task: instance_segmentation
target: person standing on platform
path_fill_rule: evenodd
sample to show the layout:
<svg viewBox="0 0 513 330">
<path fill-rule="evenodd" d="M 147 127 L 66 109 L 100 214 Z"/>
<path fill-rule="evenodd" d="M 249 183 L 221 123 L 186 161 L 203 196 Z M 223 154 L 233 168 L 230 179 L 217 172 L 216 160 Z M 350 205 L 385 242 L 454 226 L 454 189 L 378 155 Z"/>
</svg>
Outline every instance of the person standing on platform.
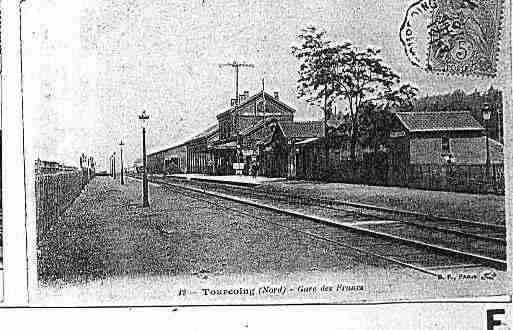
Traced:
<svg viewBox="0 0 513 330">
<path fill-rule="evenodd" d="M 252 163 L 252 174 L 255 179 L 258 174 L 259 166 L 258 161 L 255 157 Z"/>
</svg>

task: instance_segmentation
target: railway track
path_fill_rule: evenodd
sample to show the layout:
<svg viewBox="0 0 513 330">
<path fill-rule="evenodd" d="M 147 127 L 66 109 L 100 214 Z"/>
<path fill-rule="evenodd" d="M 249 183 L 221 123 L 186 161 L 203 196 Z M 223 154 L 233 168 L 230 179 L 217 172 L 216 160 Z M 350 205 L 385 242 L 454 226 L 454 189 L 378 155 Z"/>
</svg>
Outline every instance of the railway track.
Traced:
<svg viewBox="0 0 513 330">
<path fill-rule="evenodd" d="M 371 205 L 341 201 L 316 198 L 305 198 L 301 196 L 273 192 L 273 200 L 277 199 L 281 202 L 290 203 L 294 203 L 298 205 L 308 205 L 310 210 L 313 208 L 324 210 L 328 209 L 343 212 L 351 212 L 388 220 L 405 223 L 412 226 L 416 226 L 420 228 L 429 229 L 450 234 L 464 236 L 469 239 L 486 242 L 492 242 L 501 246 L 505 249 L 506 243 L 506 227 L 504 226 L 452 218 L 435 216 L 414 212 L 398 210 Z M 191 181 L 191 184 L 196 186 L 230 194 L 243 195 L 249 197 L 265 198 L 269 199 L 269 193 L 240 187 L 232 185 L 223 185 Z"/>
<path fill-rule="evenodd" d="M 261 220 L 283 227 L 336 244 L 434 275 L 438 269 L 489 266 L 502 270 L 506 269 L 505 245 L 499 235 L 492 231 L 490 226 L 482 226 L 490 231 L 484 235 L 472 233 L 471 230 L 477 230 L 480 223 L 464 222 L 468 228 L 455 230 L 431 224 L 424 225 L 412 219 L 394 220 L 375 214 L 363 214 L 354 209 L 340 208 L 335 205 L 330 205 L 326 213 L 326 205 L 316 205 L 312 202 L 300 208 L 297 201 L 284 200 L 284 196 L 273 196 L 272 200 L 268 197 L 252 190 L 216 185 L 216 190 L 212 185 L 184 183 L 152 178 L 151 180 L 167 188 L 189 195 L 193 194 L 195 198 L 204 200 L 208 196 L 208 202 L 220 207 L 226 207 L 226 202 L 230 203 L 229 210 L 241 213 L 248 213 L 247 209 L 264 209 L 269 213 L 267 217 L 260 217 Z M 324 228 L 336 229 L 336 233 L 332 233 L 330 237 L 325 237 L 310 230 L 313 223 L 317 224 L 316 231 L 323 232 Z M 294 218 L 284 222 L 275 220 L 277 214 Z M 319 212 L 312 212 L 312 207 Z"/>
<path fill-rule="evenodd" d="M 372 205 L 327 199 L 299 196 L 272 191 L 273 200 L 279 199 L 280 201 L 313 207 L 345 212 L 351 212 L 388 220 L 410 223 L 419 227 L 430 228 L 449 233 L 460 234 L 465 235 L 470 238 L 483 239 L 500 243 L 506 245 L 506 227 L 502 225 L 491 224 L 460 219 L 436 216 L 421 213 L 388 208 Z M 188 181 L 193 185 L 199 187 L 226 193 L 231 193 L 242 194 L 249 197 L 269 198 L 269 192 L 264 192 L 233 185 L 221 184 L 214 184 L 205 182 L 193 181 Z"/>
</svg>

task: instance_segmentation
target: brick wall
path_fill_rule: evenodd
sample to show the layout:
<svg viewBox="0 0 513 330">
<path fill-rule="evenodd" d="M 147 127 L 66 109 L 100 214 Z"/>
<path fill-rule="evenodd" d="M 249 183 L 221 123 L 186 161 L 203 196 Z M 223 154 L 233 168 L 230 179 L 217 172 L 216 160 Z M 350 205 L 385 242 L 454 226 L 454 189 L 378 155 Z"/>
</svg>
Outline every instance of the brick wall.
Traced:
<svg viewBox="0 0 513 330">
<path fill-rule="evenodd" d="M 411 138 L 410 141 L 410 160 L 411 164 L 442 164 L 442 138 Z"/>
<path fill-rule="evenodd" d="M 219 122 L 219 136 L 221 140 L 227 139 L 233 134 L 231 121 L 232 119 L 231 115 L 227 115 L 220 119 Z"/>
<path fill-rule="evenodd" d="M 449 136 L 450 153 L 455 157 L 453 163 L 458 164 L 486 164 L 486 136 Z M 445 162 L 442 156 L 444 153 L 442 150 L 442 137 L 421 137 L 419 138 L 411 138 L 409 143 L 410 147 L 410 164 L 443 164 Z M 502 161 L 494 159 L 496 163 Z"/>
<path fill-rule="evenodd" d="M 280 121 L 293 121 L 293 114 L 286 110 L 276 103 L 271 99 L 267 99 L 265 103 L 265 110 L 260 109 L 256 109 L 256 104 L 261 104 L 263 98 L 259 97 L 240 108 L 238 111 L 234 121 L 235 131 L 239 132 L 245 129 L 254 125 L 264 119 L 270 117 L 275 118 Z M 263 117 L 262 111 L 267 115 Z M 255 109 L 256 111 L 257 116 L 255 116 Z M 233 134 L 236 132 L 231 132 Z"/>
<path fill-rule="evenodd" d="M 253 126 L 263 119 L 263 117 L 257 117 L 237 116 L 235 120 L 235 126 L 236 132 L 240 132 L 249 127 Z"/>
<path fill-rule="evenodd" d="M 486 164 L 486 139 L 485 135 L 480 137 L 462 138 L 456 138 L 450 139 L 451 152 L 455 157 L 455 163 L 462 164 Z"/>
</svg>

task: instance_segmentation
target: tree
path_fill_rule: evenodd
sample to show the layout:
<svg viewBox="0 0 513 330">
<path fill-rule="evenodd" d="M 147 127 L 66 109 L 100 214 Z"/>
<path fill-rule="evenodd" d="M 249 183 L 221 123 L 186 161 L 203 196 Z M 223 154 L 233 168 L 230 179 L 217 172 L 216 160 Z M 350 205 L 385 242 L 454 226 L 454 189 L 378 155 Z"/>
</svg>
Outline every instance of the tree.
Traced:
<svg viewBox="0 0 513 330">
<path fill-rule="evenodd" d="M 396 111 L 413 111 L 415 98 L 418 92 L 417 88 L 409 84 L 403 84 L 399 88 L 393 89 L 389 88 L 380 93 L 378 99 L 378 105 L 388 111 L 392 111 L 393 108 Z"/>
<path fill-rule="evenodd" d="M 410 85 L 403 85 L 395 89 L 387 89 L 380 94 L 377 100 L 364 102 L 361 106 L 358 116 L 359 136 L 358 140 L 362 146 L 372 149 L 374 152 L 378 151 L 380 146 L 386 144 L 392 128 L 393 118 L 393 113 L 397 111 L 412 111 L 413 107 L 413 102 L 418 90 L 414 87 Z"/>
<path fill-rule="evenodd" d="M 404 100 L 410 102 L 412 95 L 416 94 L 416 89 L 410 85 L 406 85 L 393 89 L 399 84 L 400 80 L 399 76 L 388 66 L 384 64 L 380 54 L 381 50 L 369 48 L 362 51 L 354 46 L 346 43 L 343 47 L 338 47 L 335 79 L 335 93 L 337 98 L 340 98 L 348 103 L 349 114 L 349 118 L 351 122 L 351 142 L 350 151 L 352 160 L 356 160 L 356 146 L 360 133 L 360 114 L 364 105 L 369 106 L 373 104 L 381 105 L 381 111 L 388 111 L 389 107 L 396 103 L 405 104 Z"/>
<path fill-rule="evenodd" d="M 301 63 L 298 72 L 299 76 L 297 90 L 298 88 L 298 96 L 307 102 L 312 105 L 323 106 L 323 113 L 325 136 L 325 168 L 328 168 L 328 155 L 329 143 L 327 133 L 327 121 L 331 115 L 331 108 L 335 94 L 334 84 L 335 78 L 335 73 L 334 69 L 337 64 L 338 52 L 344 47 L 348 48 L 349 44 L 333 47 L 331 41 L 327 39 L 325 31 L 318 31 L 315 27 L 311 26 L 302 30 L 298 37 L 302 44 L 298 47 L 292 47 L 292 53 Z"/>
<path fill-rule="evenodd" d="M 299 76 L 297 89 L 299 98 L 302 98 L 311 105 L 325 106 L 324 111 L 330 106 L 334 95 L 333 82 L 335 78 L 334 71 L 336 64 L 336 56 L 337 49 L 332 46 L 332 41 L 326 39 L 326 31 L 318 31 L 314 26 L 303 29 L 298 36 L 302 43 L 299 47 L 292 47 L 292 53 L 301 63 L 298 72 Z"/>
<path fill-rule="evenodd" d="M 356 160 L 356 144 L 359 138 L 360 124 L 359 115 L 364 104 L 372 105 L 400 103 L 409 108 L 413 107 L 412 99 L 416 94 L 416 88 L 406 85 L 396 88 L 400 81 L 400 77 L 390 67 L 383 63 L 379 49 L 370 48 L 362 50 L 354 46 L 350 42 L 336 43 L 327 39 L 325 31 L 319 31 L 314 27 L 308 27 L 298 36 L 302 42 L 301 47 L 292 47 L 292 53 L 301 63 L 298 72 L 300 77 L 298 81 L 298 95 L 309 103 L 319 105 L 324 99 L 324 117 L 326 121 L 331 114 L 331 106 L 336 100 L 340 99 L 346 102 L 348 106 L 350 129 L 348 133 L 351 137 L 351 159 Z"/>
</svg>

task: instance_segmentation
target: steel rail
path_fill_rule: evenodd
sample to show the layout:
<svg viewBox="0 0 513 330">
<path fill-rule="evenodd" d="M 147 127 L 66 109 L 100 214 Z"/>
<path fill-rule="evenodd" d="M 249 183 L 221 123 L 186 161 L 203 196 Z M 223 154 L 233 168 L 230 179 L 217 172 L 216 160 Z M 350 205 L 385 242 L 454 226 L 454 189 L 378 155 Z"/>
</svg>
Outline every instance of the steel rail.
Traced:
<svg viewBox="0 0 513 330">
<path fill-rule="evenodd" d="M 287 197 L 291 197 L 303 200 L 313 200 L 333 204 L 339 204 L 359 208 L 405 215 L 410 216 L 414 216 L 424 218 L 435 221 L 461 223 L 483 227 L 502 231 L 506 231 L 506 226 L 487 223 L 464 219 L 433 215 L 424 213 L 381 206 L 340 200 L 336 200 L 324 198 L 310 197 L 306 198 L 296 195 L 291 195 L 281 192 L 273 192 L 271 193 Z M 226 186 L 247 192 L 247 187 L 243 188 L 237 185 L 219 182 L 219 185 Z M 205 184 L 209 184 L 209 181 L 203 181 L 193 178 L 189 181 L 199 182 Z"/>
<path fill-rule="evenodd" d="M 505 238 L 500 238 L 488 236 L 480 234 L 471 233 L 460 230 L 434 225 L 429 225 L 424 223 L 420 223 L 421 219 L 412 219 L 412 220 L 393 218 L 386 218 L 388 217 L 372 214 L 366 214 L 361 211 L 359 212 L 355 210 L 345 209 L 319 203 L 313 203 L 307 199 L 305 204 L 319 208 L 327 208 L 332 210 L 350 212 L 350 213 L 361 214 L 379 219 L 387 220 L 391 220 L 419 227 L 426 228 L 463 236 L 470 238 L 474 238 L 487 241 L 491 241 L 505 245 L 507 243 Z M 489 224 L 484 224 L 487 226 L 483 226 L 483 223 L 469 221 L 458 219 L 447 218 L 448 220 L 444 221 L 437 219 L 432 219 L 425 215 L 424 218 L 428 221 L 438 223 L 459 223 L 476 227 L 487 228 Z M 234 186 L 229 188 L 235 188 L 240 191 L 245 191 L 247 195 L 268 196 L 265 192 L 244 189 Z M 299 201 L 288 200 L 288 202 L 300 202 L 304 199 L 289 195 L 280 193 L 281 197 L 290 197 L 293 199 L 299 199 Z M 337 204 L 339 201 L 334 201 L 326 200 L 327 203 L 332 204 Z M 494 232 L 490 234 L 499 234 L 501 233 Z M 505 233 L 506 227 L 502 227 Z M 313 198 L 311 199 L 315 200 L 317 199 Z"/>
<path fill-rule="evenodd" d="M 506 244 L 506 238 L 493 237 L 480 234 L 471 233 L 456 229 L 435 225 L 429 225 L 424 223 L 420 223 L 421 219 L 414 219 L 410 220 L 404 219 L 392 218 L 392 220 L 418 227 L 430 229 L 452 234 L 488 241 L 492 241 L 501 244 Z M 361 214 L 378 219 L 390 220 L 391 218 L 374 214 L 366 214 L 361 211 L 340 208 L 320 203 L 312 203 L 311 200 L 324 201 L 330 204 L 341 204 L 345 206 L 346 202 L 335 201 L 326 199 L 312 198 L 307 200 L 300 197 L 277 192 L 276 194 L 286 198 L 298 199 L 298 201 L 289 200 L 286 202 L 300 202 L 304 200 L 305 204 L 319 208 L 327 208 L 332 210 L 350 212 L 350 213 Z M 414 212 L 428 221 L 443 224 L 451 223 L 462 224 L 468 226 L 472 226 L 484 229 L 488 229 L 492 227 L 506 233 L 506 228 L 507 227 L 466 220 L 451 218 L 434 217 L 426 214 Z M 245 189 L 237 186 L 222 184 L 222 188 L 227 188 L 234 189 L 258 196 L 269 196 L 265 192 Z M 376 206 L 371 206 L 374 211 L 383 211 L 390 213 L 397 213 L 392 216 L 397 216 L 407 211 L 398 210 Z M 365 207 L 350 206 L 356 209 L 361 209 Z M 500 232 L 494 232 L 490 234 L 500 234 Z M 395 210 L 392 212 L 389 210 Z"/>
<path fill-rule="evenodd" d="M 411 239 L 407 239 L 399 236 L 372 230 L 352 225 L 344 224 L 332 219 L 308 214 L 292 210 L 277 207 L 253 201 L 247 199 L 210 191 L 203 189 L 161 181 L 160 184 L 167 187 L 172 186 L 204 194 L 215 197 L 274 211 L 280 213 L 307 219 L 311 220 L 315 222 L 323 223 L 332 225 L 363 234 L 400 242 L 430 250 L 433 250 L 447 255 L 447 254 L 478 261 L 478 262 L 504 271 L 507 267 L 507 261 L 489 257 L 474 253 L 466 252 L 420 241 Z"/>
<path fill-rule="evenodd" d="M 409 268 L 434 276 L 438 276 L 439 274 L 432 271 L 430 269 L 417 266 L 404 262 L 392 257 L 379 254 L 360 248 L 332 239 L 324 237 L 320 235 L 288 226 L 279 223 L 260 216 L 243 211 L 218 203 L 206 200 L 202 198 L 196 197 L 189 194 L 189 197 L 206 203 L 215 205 L 224 210 L 227 210 L 266 222 L 276 226 L 284 228 L 291 231 L 299 233 L 324 241 L 368 255 L 381 259 Z M 167 184 L 163 184 L 165 188 L 172 190 Z M 473 268 L 480 265 L 472 265 Z M 175 189 L 174 192 L 179 191 Z"/>
</svg>

